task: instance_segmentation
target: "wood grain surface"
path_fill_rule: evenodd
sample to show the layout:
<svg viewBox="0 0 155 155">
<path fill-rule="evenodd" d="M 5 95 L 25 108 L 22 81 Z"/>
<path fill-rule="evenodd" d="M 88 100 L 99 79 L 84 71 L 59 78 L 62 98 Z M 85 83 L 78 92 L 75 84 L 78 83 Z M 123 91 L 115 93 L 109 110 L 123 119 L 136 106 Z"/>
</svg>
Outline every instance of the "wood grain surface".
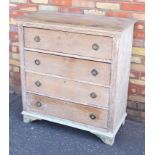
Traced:
<svg viewBox="0 0 155 155">
<path fill-rule="evenodd" d="M 77 104 L 70 102 L 65 101 L 47 97 L 33 94 L 27 93 L 27 101 L 28 111 L 31 110 L 29 111 L 37 112 L 42 114 L 54 116 L 59 117 L 65 119 L 71 120 L 77 122 L 83 123 L 89 125 L 96 126 L 94 127 L 106 128 L 107 126 L 107 115 L 108 111 L 107 110 L 103 110 L 96 108 L 79 104 Z M 40 108 L 36 106 L 36 102 L 38 102 L 38 100 L 41 104 Z M 93 114 L 96 118 L 95 119 L 91 119 L 89 116 Z"/>
<path fill-rule="evenodd" d="M 50 51 L 54 51 L 64 53 L 72 54 L 77 55 L 90 57 L 94 58 L 111 59 L 112 39 L 113 38 L 101 36 L 88 35 L 84 34 L 74 33 L 59 31 L 55 31 L 42 29 L 30 28 L 24 28 L 25 47 L 28 48 L 41 49 Z M 94 50 L 93 47 L 94 44 L 97 44 L 98 48 L 98 50 Z M 40 39 L 39 43 L 35 41 L 35 37 L 38 36 Z"/>
<path fill-rule="evenodd" d="M 78 59 L 61 56 L 54 55 L 50 54 L 38 53 L 40 52 L 25 51 L 25 66 L 27 70 L 32 70 L 38 72 L 47 74 L 60 76 L 64 77 L 78 81 L 82 81 L 90 83 L 91 82 L 95 84 L 103 85 L 108 86 L 110 85 L 110 79 L 111 65 L 107 63 L 103 63 L 99 62 L 89 61 Z M 36 61 L 40 63 L 36 65 Z"/>
<path fill-rule="evenodd" d="M 51 76 L 47 76 L 39 74 L 31 73 L 32 72 L 27 72 L 26 75 L 26 87 L 27 91 L 31 91 L 40 94 L 44 94 L 44 95 L 52 97 L 70 101 L 83 104 L 90 105 L 97 107 L 106 108 L 108 107 L 109 95 L 109 88 L 93 85 L 85 83 L 78 82 L 62 78 L 55 77 Z M 35 83 L 38 81 L 41 83 L 41 86 L 37 87 Z M 92 98 L 90 95 L 95 92 L 96 98 Z"/>
</svg>

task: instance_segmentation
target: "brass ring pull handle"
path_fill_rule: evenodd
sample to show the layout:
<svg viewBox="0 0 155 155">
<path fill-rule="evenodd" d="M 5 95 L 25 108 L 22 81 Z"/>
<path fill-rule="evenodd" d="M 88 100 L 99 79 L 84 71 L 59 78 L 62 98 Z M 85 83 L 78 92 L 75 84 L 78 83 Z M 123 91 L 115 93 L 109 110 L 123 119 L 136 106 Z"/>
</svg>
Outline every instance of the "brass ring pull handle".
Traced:
<svg viewBox="0 0 155 155">
<path fill-rule="evenodd" d="M 42 105 L 43 104 L 39 101 L 38 101 L 35 103 L 36 107 L 41 107 Z"/>
<path fill-rule="evenodd" d="M 40 81 L 36 81 L 35 84 L 38 88 L 39 87 L 41 86 L 41 82 Z"/>
<path fill-rule="evenodd" d="M 95 99 L 97 97 L 96 93 L 93 92 L 90 94 L 91 98 Z"/>
<path fill-rule="evenodd" d="M 98 71 L 95 69 L 94 68 L 91 72 L 91 73 L 93 76 L 97 76 L 98 75 Z"/>
<path fill-rule="evenodd" d="M 40 42 L 40 37 L 38 35 L 34 37 L 34 41 L 36 42 Z"/>
<path fill-rule="evenodd" d="M 89 117 L 93 120 L 97 119 L 95 118 L 97 117 L 93 114 L 90 114 Z"/>
<path fill-rule="evenodd" d="M 92 49 L 96 51 L 99 49 L 99 45 L 95 43 L 92 45 Z"/>
<path fill-rule="evenodd" d="M 38 59 L 36 59 L 35 62 L 36 65 L 40 65 L 40 60 Z"/>
</svg>

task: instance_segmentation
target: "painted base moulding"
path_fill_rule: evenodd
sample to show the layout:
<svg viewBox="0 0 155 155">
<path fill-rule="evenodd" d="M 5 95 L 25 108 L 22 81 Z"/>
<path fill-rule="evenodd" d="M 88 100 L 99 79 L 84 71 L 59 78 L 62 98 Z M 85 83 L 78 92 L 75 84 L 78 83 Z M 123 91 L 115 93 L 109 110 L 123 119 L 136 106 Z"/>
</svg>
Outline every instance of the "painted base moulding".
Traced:
<svg viewBox="0 0 155 155">
<path fill-rule="evenodd" d="M 23 119 L 24 123 L 30 123 L 36 120 L 44 120 L 56 123 L 60 123 L 59 124 L 68 126 L 76 128 L 83 130 L 88 131 L 93 134 L 100 138 L 101 139 L 103 143 L 110 145 L 113 145 L 114 143 L 115 138 L 116 134 L 120 128 L 120 127 L 122 127 L 120 126 L 125 124 L 125 119 L 127 115 L 126 113 L 122 119 L 121 119 L 119 124 L 113 132 L 107 132 L 105 128 L 105 130 L 103 129 L 96 129 L 95 127 L 79 123 L 68 120 L 63 119 L 51 116 L 42 115 L 37 113 L 24 111 L 22 112 L 23 116 Z"/>
</svg>

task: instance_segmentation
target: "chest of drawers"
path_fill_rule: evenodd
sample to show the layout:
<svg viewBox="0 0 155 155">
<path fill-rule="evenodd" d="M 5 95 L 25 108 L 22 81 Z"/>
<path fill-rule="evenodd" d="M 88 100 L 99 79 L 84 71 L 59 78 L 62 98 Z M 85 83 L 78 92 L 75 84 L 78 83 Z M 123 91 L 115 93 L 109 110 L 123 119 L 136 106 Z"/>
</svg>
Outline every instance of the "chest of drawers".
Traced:
<svg viewBox="0 0 155 155">
<path fill-rule="evenodd" d="M 121 125 L 125 122 L 128 85 L 131 53 L 134 21 L 127 19 L 82 15 L 45 12 L 39 12 L 23 16 L 24 17 L 18 19 L 20 48 L 21 73 L 22 89 L 23 111 L 24 122 L 30 122 L 36 120 L 46 120 L 88 131 L 98 136 L 105 144 L 113 145 L 115 136 Z"/>
</svg>

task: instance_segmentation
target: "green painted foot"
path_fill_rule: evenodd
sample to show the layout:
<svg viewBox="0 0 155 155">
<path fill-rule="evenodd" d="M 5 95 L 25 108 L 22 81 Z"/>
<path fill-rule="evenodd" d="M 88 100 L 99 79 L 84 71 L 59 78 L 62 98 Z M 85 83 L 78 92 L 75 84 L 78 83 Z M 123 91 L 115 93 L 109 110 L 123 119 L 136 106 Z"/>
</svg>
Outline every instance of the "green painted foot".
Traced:
<svg viewBox="0 0 155 155">
<path fill-rule="evenodd" d="M 37 118 L 26 115 L 23 115 L 23 122 L 26 123 L 30 123 L 36 120 L 39 120 Z"/>
<path fill-rule="evenodd" d="M 98 135 L 100 134 L 92 133 L 94 134 L 99 138 L 100 138 L 103 143 L 107 144 L 112 146 L 114 144 L 115 138 L 116 137 L 109 137 L 105 135 Z"/>
<path fill-rule="evenodd" d="M 115 138 L 110 137 L 100 136 L 99 138 L 106 144 L 113 146 L 112 145 L 114 144 Z"/>
</svg>

